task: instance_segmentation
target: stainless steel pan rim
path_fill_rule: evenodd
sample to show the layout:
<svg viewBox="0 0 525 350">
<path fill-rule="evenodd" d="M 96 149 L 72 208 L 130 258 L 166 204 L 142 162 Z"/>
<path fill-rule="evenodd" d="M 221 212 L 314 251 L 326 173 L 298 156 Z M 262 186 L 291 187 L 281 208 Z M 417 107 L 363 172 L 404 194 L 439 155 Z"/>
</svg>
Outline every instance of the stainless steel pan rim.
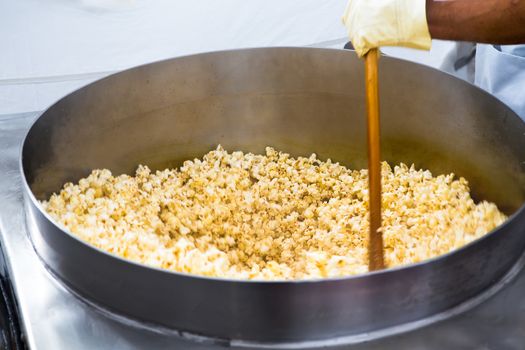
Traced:
<svg viewBox="0 0 525 350">
<path fill-rule="evenodd" d="M 328 78 L 342 70 L 346 74 L 355 74 L 355 90 L 363 90 L 361 77 L 362 66 L 353 53 L 335 49 L 315 49 L 315 48 L 252 48 L 252 49 L 227 50 L 165 60 L 137 67 L 104 78 L 80 89 L 55 103 L 36 120 L 25 135 L 19 160 L 28 219 L 37 220 L 37 229 L 29 230 L 33 247 L 51 273 L 85 301 L 127 319 L 178 331 L 181 334 L 202 334 L 207 338 L 236 340 L 239 344 L 311 344 L 326 339 L 357 339 L 364 334 L 381 334 L 381 331 L 403 328 L 401 325 L 418 324 L 418 320 L 437 319 L 447 314 L 447 310 L 461 309 L 460 305 L 469 304 L 469 300 L 481 300 L 488 293 L 487 288 L 496 289 L 511 275 L 525 242 L 516 231 L 522 231 L 525 226 L 525 202 L 521 193 L 513 197 L 513 209 L 506 222 L 479 239 L 449 253 L 417 263 L 360 275 L 308 280 L 255 280 L 207 277 L 152 267 L 113 255 L 86 243 L 58 224 L 42 209 L 26 177 L 26 170 L 31 178 L 34 174 L 24 165 L 30 166 L 33 160 L 29 152 L 29 160 L 23 158 L 25 149 L 35 150 L 33 130 L 41 131 L 42 126 L 49 126 L 48 121 L 62 121 L 57 108 L 83 102 L 77 106 L 84 106 L 86 103 L 80 99 L 101 93 L 100 88 L 120 86 L 113 83 L 157 72 L 161 69 L 201 67 L 211 56 L 220 73 L 220 58 L 235 61 L 236 58 L 251 59 L 270 69 L 276 59 L 280 64 L 295 65 L 287 59 L 314 65 L 306 68 L 318 78 L 323 74 L 328 74 Z M 413 86 L 430 90 L 439 97 L 451 95 L 447 89 L 457 88 L 454 92 L 467 97 L 466 106 L 458 109 L 469 113 L 497 113 L 495 122 L 484 122 L 481 115 L 475 127 L 502 127 L 493 134 L 487 129 L 487 137 L 495 142 L 504 142 L 493 135 L 504 131 L 516 143 L 508 147 L 515 159 L 518 152 L 520 160 L 524 160 L 520 147 L 516 152 L 516 145 L 522 145 L 523 139 L 516 139 L 516 133 L 508 127 L 525 131 L 519 117 L 498 100 L 484 91 L 447 74 L 403 60 L 385 57 L 382 75 L 385 85 L 409 79 L 414 73 L 423 75 L 422 79 L 409 81 Z M 125 286 L 131 285 L 136 275 L 169 289 L 156 297 L 168 301 L 170 292 L 187 299 L 179 301 L 161 311 L 160 316 L 130 303 L 129 300 L 117 300 L 116 294 Z M 78 277 L 85 272 L 74 263 L 84 263 L 73 256 L 75 251 L 90 261 L 101 276 L 109 279 L 96 281 L 97 276 Z M 301 93 L 303 84 L 307 84 L 304 93 L 325 93 L 316 85 L 309 86 L 309 81 L 293 81 L 290 91 Z M 341 91 L 337 98 L 347 98 L 348 86 L 336 83 L 324 86 L 327 94 L 336 94 Z M 448 291 L 454 281 L 445 281 L 447 274 L 458 270 L 459 275 L 468 279 L 458 286 L 460 291 Z M 138 285 L 127 298 L 144 298 L 145 287 Z M 284 309 L 292 314 L 274 316 L 266 314 L 268 309 Z M 333 304 L 341 301 L 345 307 L 355 308 L 356 317 Z M 509 175 L 508 169 L 497 170 L 513 182 L 522 182 Z M 269 328 L 259 322 L 276 322 L 278 330 Z M 231 325 L 225 325 L 219 317 L 234 317 Z M 392 117 L 385 113 L 386 129 L 392 126 Z M 509 249 L 508 254 L 491 254 L 493 250 Z M 191 307 L 200 308 L 199 317 L 194 318 Z M 252 78 L 251 70 L 264 69 L 259 67 L 244 67 Z M 342 64 L 344 68 L 332 73 L 332 66 Z M 110 276 L 120 278 L 123 285 L 116 285 Z M 227 306 L 217 309 L 212 302 L 222 302 Z M 403 310 L 408 314 L 397 317 L 393 312 Z M 230 90 L 222 90 L 210 96 L 223 96 L 219 92 L 230 93 Z M 155 306 L 155 300 L 143 300 L 146 304 Z M 381 284 L 394 289 L 382 292 Z M 511 195 L 508 187 L 503 186 L 503 192 Z M 387 319 L 375 324 L 377 317 Z M 264 304 L 255 305 L 251 298 Z M 184 78 L 185 70 L 177 71 Z M 370 304 L 372 299 L 382 305 Z M 438 288 L 430 294 L 431 286 Z M 227 66 L 230 71 L 238 66 Z M 465 120 L 468 129 L 469 115 Z M 275 74 L 283 67 L 277 66 Z M 468 112 L 471 104 L 474 112 Z M 405 298 L 403 293 L 415 300 Z M 321 65 L 320 73 L 315 70 Z M 62 250 L 65 247 L 72 252 Z"/>
</svg>

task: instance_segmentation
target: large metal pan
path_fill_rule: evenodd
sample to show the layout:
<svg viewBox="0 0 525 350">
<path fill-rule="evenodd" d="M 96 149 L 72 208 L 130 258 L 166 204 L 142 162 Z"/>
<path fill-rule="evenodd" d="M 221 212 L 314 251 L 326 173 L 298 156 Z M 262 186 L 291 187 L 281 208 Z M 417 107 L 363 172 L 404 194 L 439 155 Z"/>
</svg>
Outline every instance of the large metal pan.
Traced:
<svg viewBox="0 0 525 350">
<path fill-rule="evenodd" d="M 183 160 L 200 156 L 221 143 L 226 149 L 262 152 L 267 144 L 295 155 L 308 155 L 315 151 L 320 158 L 330 158 L 351 167 L 366 167 L 363 63 L 350 51 L 308 48 L 264 48 L 210 53 L 173 59 L 139 67 L 102 79 L 63 98 L 41 115 L 28 132 L 21 155 L 21 170 L 26 181 L 25 198 L 29 228 L 34 246 L 49 270 L 77 294 L 110 311 L 138 321 L 216 338 L 269 342 L 288 342 L 323 339 L 372 331 L 422 318 L 448 309 L 476 295 L 500 279 L 525 248 L 525 168 L 525 124 L 510 109 L 493 97 L 473 86 L 433 69 L 393 58 L 382 58 L 380 64 L 383 156 L 387 161 L 412 163 L 439 173 L 453 172 L 468 179 L 476 197 L 496 202 L 511 218 L 489 235 L 450 254 L 418 264 L 354 277 L 323 280 L 288 282 L 262 282 L 207 278 L 156 269 L 122 259 L 89 246 L 53 222 L 42 210 L 37 200 L 45 199 L 68 181 L 76 181 L 95 168 L 109 168 L 116 174 L 133 172 L 137 164 L 146 164 L 153 168 L 179 166 Z"/>
</svg>

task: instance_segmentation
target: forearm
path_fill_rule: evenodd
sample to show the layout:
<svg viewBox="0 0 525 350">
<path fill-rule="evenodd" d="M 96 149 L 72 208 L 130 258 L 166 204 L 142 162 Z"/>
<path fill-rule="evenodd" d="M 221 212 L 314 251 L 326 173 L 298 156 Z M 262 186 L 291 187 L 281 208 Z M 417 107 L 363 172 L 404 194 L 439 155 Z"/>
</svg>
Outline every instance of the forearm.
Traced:
<svg viewBox="0 0 525 350">
<path fill-rule="evenodd" d="M 479 42 L 497 44 L 518 44 L 525 43 L 525 0 L 426 0 L 426 11 L 429 30 L 432 38 L 437 39 Z"/>
</svg>

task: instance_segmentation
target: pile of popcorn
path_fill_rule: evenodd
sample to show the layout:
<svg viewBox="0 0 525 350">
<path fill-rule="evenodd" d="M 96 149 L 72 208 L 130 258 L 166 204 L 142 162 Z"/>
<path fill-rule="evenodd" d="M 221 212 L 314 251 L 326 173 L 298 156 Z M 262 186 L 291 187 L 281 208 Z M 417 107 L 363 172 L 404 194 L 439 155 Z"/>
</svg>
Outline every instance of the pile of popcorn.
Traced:
<svg viewBox="0 0 525 350">
<path fill-rule="evenodd" d="M 368 233 L 368 189 L 367 170 L 351 170 L 337 163 L 317 159 L 315 155 L 296 158 L 268 147 L 265 155 L 237 152 L 229 153 L 220 147 L 201 158 L 185 162 L 181 168 L 152 172 L 147 166 L 139 166 L 134 176 L 125 175 L 113 176 L 109 170 L 96 170 L 76 184 L 67 183 L 60 192 L 41 204 L 55 220 L 84 241 L 115 255 L 151 266 L 192 274 L 242 279 L 285 280 L 335 277 L 366 273 L 368 269 L 367 253 Z M 475 203 L 470 196 L 467 182 L 464 178 L 455 179 L 453 174 L 434 176 L 427 170 L 420 170 L 401 164 L 392 169 L 385 161 L 382 165 L 383 215 L 382 229 L 384 240 L 386 266 L 391 267 L 422 261 L 454 250 L 484 235 L 507 219 L 494 204 L 486 202 Z"/>
</svg>

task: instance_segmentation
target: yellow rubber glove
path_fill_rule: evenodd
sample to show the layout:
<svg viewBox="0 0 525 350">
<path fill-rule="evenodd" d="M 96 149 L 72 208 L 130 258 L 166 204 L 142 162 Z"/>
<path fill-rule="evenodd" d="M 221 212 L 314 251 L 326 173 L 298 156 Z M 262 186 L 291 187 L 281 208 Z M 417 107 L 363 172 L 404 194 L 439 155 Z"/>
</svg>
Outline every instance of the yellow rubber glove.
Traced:
<svg viewBox="0 0 525 350">
<path fill-rule="evenodd" d="M 430 49 L 431 39 L 426 18 L 426 0 L 349 0 L 343 18 L 343 22 L 348 32 L 351 41 L 357 53 L 362 58 L 370 49 L 382 46 L 402 46 L 420 49 Z"/>
</svg>

